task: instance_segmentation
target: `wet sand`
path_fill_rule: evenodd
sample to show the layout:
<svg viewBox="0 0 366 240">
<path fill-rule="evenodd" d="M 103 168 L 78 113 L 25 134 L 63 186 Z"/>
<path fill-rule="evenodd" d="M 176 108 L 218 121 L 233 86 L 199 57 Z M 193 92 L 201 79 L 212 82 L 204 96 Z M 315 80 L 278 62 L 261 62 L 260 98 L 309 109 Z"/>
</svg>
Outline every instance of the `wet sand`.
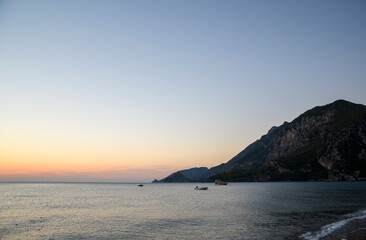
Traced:
<svg viewBox="0 0 366 240">
<path fill-rule="evenodd" d="M 356 219 L 351 221 L 339 229 L 338 229 L 329 235 L 325 237 L 321 238 L 321 240 L 366 240 L 366 219 Z"/>
</svg>

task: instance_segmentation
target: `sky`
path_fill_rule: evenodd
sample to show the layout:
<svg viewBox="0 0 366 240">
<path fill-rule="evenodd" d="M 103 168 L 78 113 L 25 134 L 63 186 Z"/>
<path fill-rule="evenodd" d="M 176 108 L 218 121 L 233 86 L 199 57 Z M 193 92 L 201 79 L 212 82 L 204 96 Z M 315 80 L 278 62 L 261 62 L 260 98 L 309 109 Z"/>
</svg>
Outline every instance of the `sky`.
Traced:
<svg viewBox="0 0 366 240">
<path fill-rule="evenodd" d="M 308 109 L 342 99 L 366 105 L 366 2 L 350 0 L 269 1 L 177 0 L 127 0 L 123 1 L 81 0 L 50 1 L 46 0 L 2 0 L 0 4 L 0 181 L 149 181 L 162 178 L 177 170 L 203 166 L 212 167 L 227 161 L 264 134 L 273 126 L 279 126 L 285 121 L 291 121 Z"/>
</svg>

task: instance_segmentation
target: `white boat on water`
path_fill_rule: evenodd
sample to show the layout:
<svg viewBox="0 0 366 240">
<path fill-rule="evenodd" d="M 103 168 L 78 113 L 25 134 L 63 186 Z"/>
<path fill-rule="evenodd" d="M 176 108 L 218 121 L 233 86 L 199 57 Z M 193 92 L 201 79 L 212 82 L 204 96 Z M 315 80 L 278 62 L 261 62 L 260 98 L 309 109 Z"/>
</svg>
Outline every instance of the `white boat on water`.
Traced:
<svg viewBox="0 0 366 240">
<path fill-rule="evenodd" d="M 209 188 L 207 187 L 199 187 L 197 186 L 193 189 L 196 190 L 206 190 Z"/>
</svg>

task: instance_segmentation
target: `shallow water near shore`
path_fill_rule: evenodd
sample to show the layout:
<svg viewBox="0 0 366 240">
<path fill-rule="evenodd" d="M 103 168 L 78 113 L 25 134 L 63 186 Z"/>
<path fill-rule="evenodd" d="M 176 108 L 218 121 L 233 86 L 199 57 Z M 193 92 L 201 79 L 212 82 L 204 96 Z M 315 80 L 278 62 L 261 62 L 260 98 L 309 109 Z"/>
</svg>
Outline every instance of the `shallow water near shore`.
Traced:
<svg viewBox="0 0 366 240">
<path fill-rule="evenodd" d="M 216 186 L 212 183 L 150 184 L 139 187 L 135 184 L 97 183 L 0 183 L 0 239 L 198 239 L 322 239 L 338 229 L 352 223 L 351 218 L 362 220 L 366 214 L 366 182 L 282 182 L 278 183 L 230 183 L 226 186 Z M 209 187 L 206 191 L 193 190 L 196 185 Z"/>
</svg>

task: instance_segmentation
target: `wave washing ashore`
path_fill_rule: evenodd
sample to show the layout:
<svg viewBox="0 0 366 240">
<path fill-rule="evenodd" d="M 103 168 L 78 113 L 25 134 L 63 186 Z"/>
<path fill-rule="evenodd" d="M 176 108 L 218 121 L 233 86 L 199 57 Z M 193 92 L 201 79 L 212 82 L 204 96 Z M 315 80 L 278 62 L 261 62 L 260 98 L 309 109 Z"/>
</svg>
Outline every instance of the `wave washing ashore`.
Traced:
<svg viewBox="0 0 366 240">
<path fill-rule="evenodd" d="M 204 239 L 293 240 L 365 239 L 366 217 L 366 182 L 283 182 L 281 183 L 231 183 L 226 186 L 204 184 L 209 188 L 205 191 L 194 191 L 195 184 L 190 183 L 176 184 L 146 184 L 139 188 L 137 184 L 77 183 L 0 183 L 0 240 L 17 239 L 52 239 L 56 240 L 67 239 Z"/>
<path fill-rule="evenodd" d="M 308 232 L 299 236 L 301 239 L 312 240 L 327 240 L 338 239 L 357 240 L 366 239 L 366 209 L 355 213 L 346 215 L 344 219 L 324 226 L 318 231 L 312 232 Z"/>
</svg>

